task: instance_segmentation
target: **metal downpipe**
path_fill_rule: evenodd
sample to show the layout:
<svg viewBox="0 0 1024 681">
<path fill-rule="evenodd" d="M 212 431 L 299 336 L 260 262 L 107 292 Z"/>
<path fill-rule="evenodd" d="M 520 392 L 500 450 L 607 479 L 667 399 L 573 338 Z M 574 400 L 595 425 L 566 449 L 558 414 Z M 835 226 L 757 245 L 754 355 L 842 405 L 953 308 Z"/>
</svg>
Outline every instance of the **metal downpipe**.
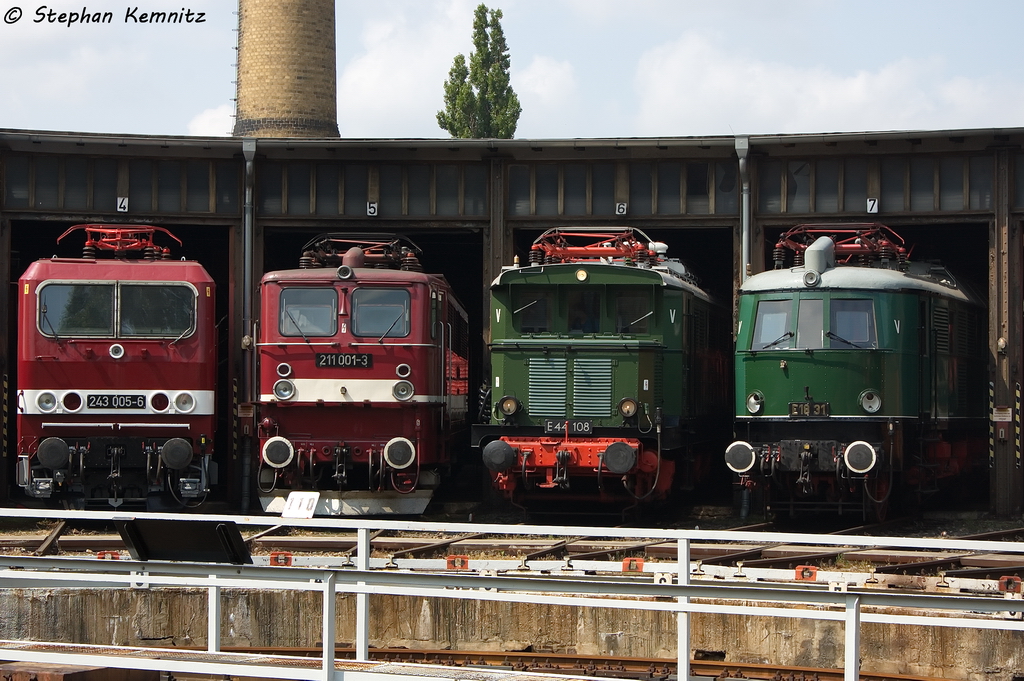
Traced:
<svg viewBox="0 0 1024 681">
<path fill-rule="evenodd" d="M 741 218 L 742 244 L 741 283 L 746 281 L 750 274 L 751 264 L 751 249 L 750 230 L 751 226 L 750 197 L 750 184 L 748 160 L 749 146 L 749 138 L 745 136 L 736 136 L 735 141 L 735 147 L 739 162 L 739 170 L 741 181 Z"/>
<path fill-rule="evenodd" d="M 245 162 L 245 181 L 243 215 L 243 247 L 242 318 L 243 388 L 242 393 L 243 401 L 251 403 L 254 399 L 254 386 L 256 354 L 255 349 L 255 338 L 251 335 L 253 331 L 253 306 L 254 210 L 253 188 L 254 184 L 254 160 L 256 149 L 256 140 L 252 138 L 242 139 L 242 149 Z M 243 438 L 241 512 L 248 513 L 250 502 L 251 470 L 249 438 Z"/>
</svg>

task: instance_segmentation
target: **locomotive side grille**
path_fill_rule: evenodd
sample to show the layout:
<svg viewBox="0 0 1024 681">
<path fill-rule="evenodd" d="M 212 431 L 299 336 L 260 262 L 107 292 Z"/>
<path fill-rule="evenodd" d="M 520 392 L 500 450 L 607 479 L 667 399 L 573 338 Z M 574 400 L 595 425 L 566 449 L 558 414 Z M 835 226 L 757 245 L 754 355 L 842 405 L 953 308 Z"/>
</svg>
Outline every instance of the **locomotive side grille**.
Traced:
<svg viewBox="0 0 1024 681">
<path fill-rule="evenodd" d="M 950 348 L 949 327 L 949 312 L 947 308 L 935 307 L 933 314 L 933 327 L 935 334 L 935 346 L 936 352 L 943 353 L 949 353 Z"/>
<path fill-rule="evenodd" d="M 967 362 L 961 360 L 957 365 L 956 373 L 957 371 L 956 394 L 957 414 L 963 416 L 968 414 L 970 405 L 970 395 L 969 387 L 971 383 L 970 373 L 971 369 Z"/>
<path fill-rule="evenodd" d="M 659 405 L 664 404 L 664 355 L 659 351 L 655 356 L 654 365 L 654 378 L 653 382 L 654 396 L 654 404 Z"/>
<path fill-rule="evenodd" d="M 612 414 L 612 359 L 584 359 L 576 358 L 574 362 L 573 392 L 574 416 L 607 417 Z"/>
<path fill-rule="evenodd" d="M 566 368 L 567 364 L 565 358 L 530 358 L 528 366 L 529 372 L 529 412 L 531 416 L 565 416 L 567 392 Z"/>
</svg>

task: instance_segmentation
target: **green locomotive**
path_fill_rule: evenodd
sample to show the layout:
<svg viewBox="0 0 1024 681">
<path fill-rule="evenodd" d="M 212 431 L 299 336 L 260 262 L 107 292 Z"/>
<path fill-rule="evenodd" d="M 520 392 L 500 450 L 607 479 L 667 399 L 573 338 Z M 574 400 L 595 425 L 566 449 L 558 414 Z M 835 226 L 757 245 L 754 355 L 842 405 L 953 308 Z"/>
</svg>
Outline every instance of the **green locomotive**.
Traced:
<svg viewBox="0 0 1024 681">
<path fill-rule="evenodd" d="M 751 276 L 739 290 L 735 362 L 735 441 L 726 448 L 725 461 L 746 489 L 761 487 L 776 512 L 829 508 L 881 520 L 896 495 L 925 495 L 984 460 L 986 429 L 986 311 L 980 301 L 940 265 L 909 262 L 903 240 L 883 224 L 869 223 L 842 225 L 799 225 L 783 235 L 774 250 L 775 269 Z"/>
<path fill-rule="evenodd" d="M 728 432 L 728 389 L 728 314 L 708 297 L 685 266 L 664 256 L 667 248 L 634 228 L 580 228 L 547 230 L 531 247 L 529 265 L 506 267 L 491 285 L 491 386 L 482 406 L 487 422 L 473 427 L 473 445 L 479 448 L 495 488 L 515 503 L 589 500 L 612 506 L 664 499 L 675 485 L 687 486 L 709 471 L 717 436 Z"/>
</svg>

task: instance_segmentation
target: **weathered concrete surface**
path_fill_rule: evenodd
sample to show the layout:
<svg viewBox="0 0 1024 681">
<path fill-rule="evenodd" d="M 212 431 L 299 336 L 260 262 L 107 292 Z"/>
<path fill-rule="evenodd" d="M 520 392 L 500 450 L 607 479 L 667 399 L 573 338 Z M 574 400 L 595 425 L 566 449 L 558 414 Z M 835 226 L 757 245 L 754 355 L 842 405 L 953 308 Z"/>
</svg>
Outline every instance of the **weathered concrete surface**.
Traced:
<svg viewBox="0 0 1024 681">
<path fill-rule="evenodd" d="M 676 616 L 666 613 L 466 600 L 373 596 L 371 600 L 372 647 L 446 648 L 468 650 L 544 650 L 628 656 L 676 658 Z M 115 589 L 111 590 L 15 589 L 0 591 L 0 638 L 45 640 L 122 646 L 206 646 L 206 591 L 201 589 Z M 865 624 L 861 636 L 862 667 L 866 671 L 921 675 L 973 681 L 1009 681 L 1024 675 L 1024 636 L 1020 632 Z M 836 668 L 843 667 L 844 635 L 841 622 L 699 614 L 692 616 L 692 645 L 695 651 L 724 654 L 726 660 Z M 321 640 L 320 593 L 223 590 L 222 645 L 313 646 Z M 354 632 L 355 596 L 338 596 L 337 642 L 352 642 Z"/>
</svg>

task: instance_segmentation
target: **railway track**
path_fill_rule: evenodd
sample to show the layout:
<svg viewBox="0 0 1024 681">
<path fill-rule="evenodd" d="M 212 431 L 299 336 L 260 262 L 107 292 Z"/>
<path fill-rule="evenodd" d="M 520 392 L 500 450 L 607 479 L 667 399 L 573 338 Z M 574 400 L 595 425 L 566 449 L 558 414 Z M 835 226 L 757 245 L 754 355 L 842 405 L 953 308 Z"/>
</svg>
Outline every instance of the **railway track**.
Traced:
<svg viewBox="0 0 1024 681">
<path fill-rule="evenodd" d="M 1024 577 L 1024 557 L 1016 554 L 980 553 L 944 553 L 924 551 L 825 546 L 799 546 L 776 543 L 755 545 L 727 541 L 730 531 L 762 531 L 771 527 L 761 524 L 722 531 L 722 542 L 692 542 L 690 549 L 691 560 L 696 561 L 696 576 L 707 566 L 732 566 L 737 568 L 792 569 L 809 566 L 817 568 L 832 566 L 838 561 L 858 565 L 877 574 L 958 576 L 979 579 L 995 579 L 1013 575 Z M 575 561 L 615 560 L 633 557 L 654 561 L 675 561 L 677 548 L 672 540 L 639 542 L 588 538 L 505 538 L 485 533 L 465 534 L 445 538 L 418 536 L 413 534 L 377 532 L 371 535 L 371 546 L 375 555 L 388 557 L 388 566 L 395 567 L 401 558 L 442 558 L 455 554 L 467 560 L 482 560 L 493 556 L 515 557 L 525 570 L 531 562 L 544 559 L 565 561 L 568 567 Z M 33 533 L 0 535 L 0 551 L 28 553 L 38 555 L 59 552 L 72 554 L 93 553 L 111 557 L 126 549 L 120 535 L 99 533 L 75 534 L 67 524 L 59 523 L 46 535 Z M 246 540 L 254 554 L 321 555 L 347 556 L 356 549 L 355 533 L 276 535 L 274 527 L 250 536 Z M 956 536 L 957 539 L 986 540 L 1012 540 L 1024 537 L 1024 528 L 1015 527 L 996 531 Z M 870 535 L 893 525 L 888 523 L 839 530 L 831 535 Z"/>
<path fill-rule="evenodd" d="M 413 663 L 455 667 L 587 676 L 640 681 L 676 681 L 677 661 L 660 658 L 617 658 L 548 652 L 461 651 L 397 648 L 393 649 L 369 649 L 369 656 L 372 661 L 388 663 Z M 721 660 L 695 659 L 690 662 L 691 676 L 719 679 L 751 679 L 767 681 L 842 681 L 844 670 L 761 664 L 747 664 Z M 223 652 L 256 653 L 275 655 L 318 657 L 322 655 L 320 647 L 280 647 L 260 648 L 224 646 Z M 861 669 L 860 681 L 940 681 L 935 677 L 874 672 Z M 340 646 L 336 651 L 336 659 L 354 659 L 354 650 Z M 179 681 L 194 678 L 175 674 Z"/>
</svg>

